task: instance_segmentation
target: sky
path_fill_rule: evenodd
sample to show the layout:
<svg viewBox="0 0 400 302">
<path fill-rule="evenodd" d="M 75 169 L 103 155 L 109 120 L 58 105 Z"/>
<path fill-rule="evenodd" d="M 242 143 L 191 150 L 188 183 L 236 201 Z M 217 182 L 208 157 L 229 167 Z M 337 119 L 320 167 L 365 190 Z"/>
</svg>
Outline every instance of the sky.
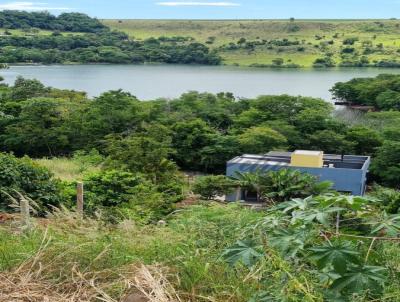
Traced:
<svg viewBox="0 0 400 302">
<path fill-rule="evenodd" d="M 47 10 L 55 14 L 71 11 L 83 12 L 93 17 L 119 19 L 287 19 L 291 17 L 302 19 L 359 19 L 400 17 L 400 0 L 111 0 L 38 0 L 24 1 L 0 0 L 0 10 L 9 9 L 35 11 Z"/>
</svg>

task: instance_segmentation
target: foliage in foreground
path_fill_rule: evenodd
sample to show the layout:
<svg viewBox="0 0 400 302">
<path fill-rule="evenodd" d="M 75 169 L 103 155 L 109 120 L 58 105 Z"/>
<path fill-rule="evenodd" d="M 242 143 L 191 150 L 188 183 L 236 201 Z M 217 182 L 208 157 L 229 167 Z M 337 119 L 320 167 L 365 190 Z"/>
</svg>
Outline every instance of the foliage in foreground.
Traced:
<svg viewBox="0 0 400 302">
<path fill-rule="evenodd" d="M 0 226 L 0 271 L 9 276 L 24 261 L 40 252 L 34 270 L 41 266 L 42 273 L 36 280 L 46 281 L 50 288 L 54 290 L 56 284 L 61 284 L 66 293 L 73 289 L 77 281 L 83 282 L 82 277 L 89 281 L 94 279 L 94 284 L 112 298 L 118 300 L 121 296 L 126 285 L 124 278 L 129 277 L 131 281 L 136 276 L 134 268 L 142 263 L 148 266 L 158 263 L 163 269 L 170 282 L 184 301 L 199 301 L 201 296 L 213 297 L 215 301 L 247 301 L 258 287 L 256 280 L 250 280 L 243 282 L 248 272 L 235 273 L 220 258 L 223 249 L 232 243 L 240 230 L 260 218 L 261 214 L 234 205 L 227 207 L 216 205 L 190 207 L 170 216 L 165 227 L 153 225 L 144 226 L 136 225 L 131 221 L 126 221 L 114 226 L 107 225 L 100 221 L 89 219 L 82 220 L 75 218 L 73 213 L 56 212 L 47 222 L 47 235 L 41 224 L 31 231 L 20 233 L 14 224 L 9 228 L 4 225 Z M 101 292 L 93 297 L 101 297 Z"/>
<path fill-rule="evenodd" d="M 14 223 L 9 226 L 2 225 L 0 229 L 0 271 L 8 274 L 40 250 L 39 260 L 42 273 L 38 281 L 43 281 L 51 288 L 61 277 L 63 289 L 71 289 L 82 276 L 90 280 L 112 298 L 119 299 L 125 290 L 123 277 L 140 263 L 151 266 L 156 263 L 163 268 L 169 281 L 183 300 L 201 301 L 204 296 L 217 302 L 230 301 L 237 302 L 286 301 L 290 302 L 311 301 L 315 302 L 330 301 L 395 301 L 400 291 L 398 241 L 382 239 L 397 234 L 400 226 L 397 216 L 388 216 L 375 210 L 375 205 L 361 198 L 344 196 L 330 195 L 287 202 L 265 213 L 252 211 L 236 205 L 223 206 L 214 204 L 191 206 L 169 217 L 166 226 L 147 225 L 141 226 L 128 221 L 112 226 L 87 218 L 83 220 L 77 219 L 73 213 L 55 212 L 47 222 L 48 234 L 40 224 L 30 231 L 20 232 Z M 337 230 L 337 213 L 340 213 L 338 235 Z"/>
<path fill-rule="evenodd" d="M 398 249 L 400 229 L 400 216 L 387 214 L 378 210 L 374 200 L 370 200 L 359 197 L 335 195 L 322 195 L 303 199 L 294 199 L 269 210 L 264 218 L 257 225 L 249 226 L 240 239 L 223 253 L 223 258 L 235 268 L 239 269 L 243 266 L 255 274 L 266 288 L 259 295 L 268 294 L 273 301 L 380 301 L 393 296 L 398 290 L 397 268 L 392 266 L 389 257 L 391 251 Z M 281 275 L 281 285 L 269 281 L 276 273 Z M 287 296 L 288 290 L 292 291 L 290 300 Z"/>
</svg>

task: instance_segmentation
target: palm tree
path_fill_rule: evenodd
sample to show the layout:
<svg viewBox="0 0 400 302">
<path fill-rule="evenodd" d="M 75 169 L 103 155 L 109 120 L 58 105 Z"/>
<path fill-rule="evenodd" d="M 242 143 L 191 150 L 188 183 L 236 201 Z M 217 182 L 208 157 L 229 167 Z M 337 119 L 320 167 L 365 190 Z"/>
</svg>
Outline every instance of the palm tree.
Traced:
<svg viewBox="0 0 400 302">
<path fill-rule="evenodd" d="M 262 192 L 261 179 L 261 172 L 258 170 L 253 173 L 245 172 L 236 172 L 234 178 L 238 180 L 238 184 L 241 188 L 245 190 L 245 196 L 247 196 L 249 192 L 249 191 L 254 192 L 256 192 L 257 203 L 261 201 Z"/>
</svg>

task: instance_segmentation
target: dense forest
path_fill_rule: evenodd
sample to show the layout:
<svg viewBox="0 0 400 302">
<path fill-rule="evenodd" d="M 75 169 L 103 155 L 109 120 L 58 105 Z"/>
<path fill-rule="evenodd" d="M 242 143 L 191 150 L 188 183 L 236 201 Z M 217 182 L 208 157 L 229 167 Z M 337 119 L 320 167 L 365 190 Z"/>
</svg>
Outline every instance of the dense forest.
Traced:
<svg viewBox="0 0 400 302">
<path fill-rule="evenodd" d="M 169 37 L 151 38 L 144 40 L 139 40 L 130 39 L 128 35 L 122 32 L 114 31 L 103 25 L 97 20 L 82 14 L 74 13 L 66 13 L 56 17 L 46 13 L 36 13 L 5 11 L 0 13 L 0 27 L 5 28 L 5 32 L 0 38 L 0 63 L 43 63 L 47 64 L 58 63 L 112 63 L 127 64 L 151 62 L 158 63 L 200 64 L 215 65 L 220 64 L 221 58 L 204 44 L 198 43 L 187 37 Z M 8 29 L 21 29 L 26 34 L 18 35 L 12 34 Z M 51 30 L 50 34 L 43 34 L 37 33 L 37 29 Z"/>
</svg>

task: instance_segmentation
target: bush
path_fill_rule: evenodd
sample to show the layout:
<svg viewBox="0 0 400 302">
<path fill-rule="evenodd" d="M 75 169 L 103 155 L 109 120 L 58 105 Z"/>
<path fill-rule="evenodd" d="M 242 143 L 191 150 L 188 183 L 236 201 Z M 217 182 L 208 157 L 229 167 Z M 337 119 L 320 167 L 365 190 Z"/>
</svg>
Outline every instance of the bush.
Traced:
<svg viewBox="0 0 400 302">
<path fill-rule="evenodd" d="M 61 199 L 58 187 L 58 182 L 52 179 L 52 174 L 45 168 L 40 166 L 27 157 L 21 158 L 16 158 L 14 155 L 5 153 L 0 153 L 0 209 L 7 210 L 10 203 L 9 197 L 6 195 L 9 194 L 16 197 L 16 191 L 34 200 L 39 206 L 40 215 L 42 214 L 52 206 L 56 206 L 59 205 Z"/>
<path fill-rule="evenodd" d="M 372 174 L 378 178 L 383 185 L 395 188 L 400 188 L 400 142 L 390 141 L 385 141 L 382 146 L 377 149 L 377 154 L 372 162 L 371 169 Z"/>
<path fill-rule="evenodd" d="M 137 192 L 138 187 L 143 186 L 149 186 L 148 182 L 138 175 L 128 172 L 113 170 L 105 171 L 90 174 L 84 178 L 85 192 L 85 205 L 87 210 L 93 211 L 100 207 L 113 207 L 122 205 L 129 202 Z"/>
<path fill-rule="evenodd" d="M 249 192 L 257 193 L 257 200 L 262 201 L 281 202 L 290 200 L 294 198 L 302 198 L 329 192 L 332 185 L 330 182 L 319 182 L 315 176 L 292 169 L 280 169 L 282 170 L 265 172 L 261 171 L 257 171 L 254 173 L 243 173 L 237 172 L 235 178 L 238 178 L 238 183 L 245 192 L 246 196 Z"/>
<path fill-rule="evenodd" d="M 318 68 L 331 67 L 335 67 L 336 64 L 335 63 L 332 58 L 327 56 L 327 57 L 322 58 L 318 58 L 314 61 L 313 66 L 313 67 Z"/>
<path fill-rule="evenodd" d="M 229 193 L 233 191 L 235 186 L 237 186 L 236 182 L 230 179 L 225 176 L 221 175 L 216 176 L 212 175 L 213 176 L 205 176 L 197 178 L 193 186 L 193 193 L 201 195 L 203 199 L 210 200 L 216 198 L 217 196 L 221 196 Z"/>
<path fill-rule="evenodd" d="M 84 207 L 85 211 L 88 215 L 92 215 L 100 211 L 108 222 L 116 222 L 125 219 L 132 219 L 144 223 L 152 222 L 160 219 L 173 210 L 173 204 L 180 199 L 176 193 L 171 191 L 175 188 L 160 188 L 145 179 L 142 175 L 118 170 L 110 170 L 93 173 L 88 175 L 84 178 Z M 75 204 L 75 182 L 64 182 L 63 194 L 65 198 L 69 200 L 72 208 Z"/>
<path fill-rule="evenodd" d="M 293 198 L 302 198 L 327 192 L 331 188 L 332 184 L 329 182 L 319 182 L 315 176 L 295 170 L 287 169 L 283 169 L 278 171 L 271 171 L 261 176 L 261 180 L 264 192 L 263 197 L 276 202 L 281 202 L 289 200 Z"/>
<path fill-rule="evenodd" d="M 400 191 L 398 190 L 387 188 L 377 185 L 375 187 L 374 185 L 372 192 L 370 193 L 371 195 L 379 200 L 379 203 L 387 213 L 393 214 L 397 214 L 400 213 Z"/>
</svg>

